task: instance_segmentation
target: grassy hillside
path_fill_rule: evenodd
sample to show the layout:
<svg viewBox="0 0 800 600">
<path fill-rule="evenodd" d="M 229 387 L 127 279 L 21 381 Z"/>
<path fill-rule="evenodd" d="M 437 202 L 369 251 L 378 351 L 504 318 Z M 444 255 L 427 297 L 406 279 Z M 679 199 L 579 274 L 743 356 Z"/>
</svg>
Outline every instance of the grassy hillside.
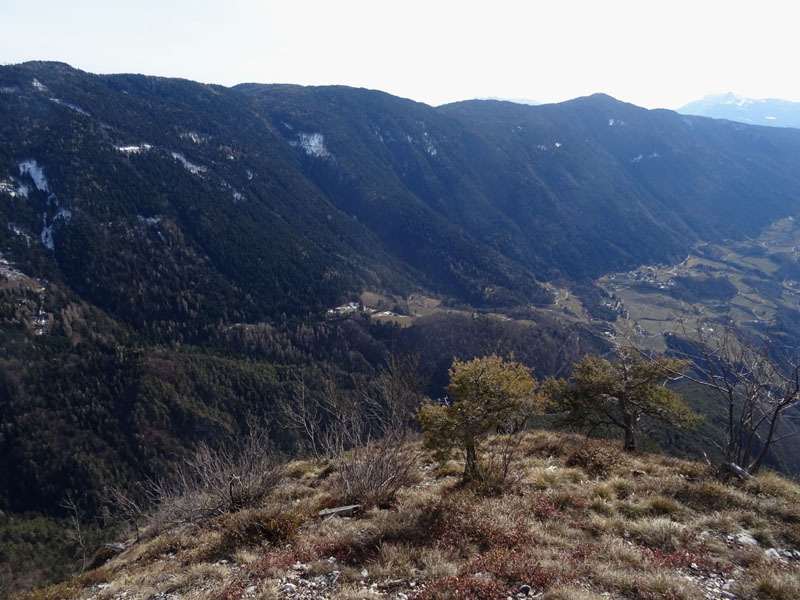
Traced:
<svg viewBox="0 0 800 600">
<path fill-rule="evenodd" d="M 258 598 L 403 599 L 503 599 L 510 596 L 568 600 L 633 599 L 795 599 L 800 593 L 800 487 L 770 472 L 745 482 L 725 480 L 705 465 L 656 455 L 620 453 L 616 444 L 532 430 L 521 437 L 512 477 L 503 495 L 487 496 L 459 484 L 460 460 L 439 465 L 416 444 L 407 445 L 397 463 L 410 465 L 409 474 L 390 505 L 365 507 L 351 517 L 318 517 L 317 511 L 360 498 L 346 493 L 341 481 L 354 473 L 343 470 L 365 457 L 356 453 L 337 465 L 324 462 L 289 462 L 281 480 L 263 500 L 241 511 L 174 527 L 152 528 L 139 544 L 127 538 L 126 549 L 70 582 L 19 596 L 25 600 L 185 598 L 220 599 Z M 502 446 L 506 440 L 498 436 L 489 445 Z"/>
</svg>

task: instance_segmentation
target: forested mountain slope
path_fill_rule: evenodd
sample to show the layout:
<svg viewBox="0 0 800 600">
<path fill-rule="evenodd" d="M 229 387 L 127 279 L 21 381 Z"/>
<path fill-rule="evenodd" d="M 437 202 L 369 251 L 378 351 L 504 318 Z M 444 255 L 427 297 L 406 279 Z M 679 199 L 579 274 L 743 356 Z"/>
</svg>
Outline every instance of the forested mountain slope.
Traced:
<svg viewBox="0 0 800 600">
<path fill-rule="evenodd" d="M 4 182 L 2 242 L 9 258 L 35 276 L 61 277 L 83 297 L 133 325 L 164 330 L 158 321 L 178 321 L 194 335 L 204 324 L 313 313 L 366 289 L 405 291 L 421 288 L 477 305 L 507 306 L 547 297 L 535 280 L 590 278 L 613 269 L 676 258 L 696 240 L 751 234 L 773 219 L 798 208 L 800 134 L 684 117 L 668 111 L 647 111 L 600 95 L 555 105 L 533 107 L 493 101 L 473 101 L 435 108 L 372 91 L 345 88 L 243 85 L 232 89 L 142 76 L 93 76 L 59 64 L 30 63 L 2 69 L 0 173 Z"/>
<path fill-rule="evenodd" d="M 473 101 L 434 107 L 360 88 L 244 84 L 232 88 L 138 75 L 93 76 L 59 63 L 28 63 L 0 69 L 0 509 L 58 511 L 59 500 L 72 490 L 87 512 L 99 511 L 101 485 L 163 473 L 200 441 L 217 443 L 239 436 L 251 419 L 263 422 L 279 447 L 289 450 L 294 441 L 278 405 L 295 398 L 300 380 L 317 394 L 331 381 L 354 396 L 383 368 L 389 352 L 421 356 L 432 382 L 426 392 L 436 395 L 451 358 L 512 351 L 541 377 L 563 372 L 585 353 L 608 348 L 598 332 L 530 309 L 553 301 L 545 284 L 585 285 L 603 273 L 682 258 L 695 242 L 752 235 L 775 219 L 800 212 L 800 131 L 763 128 L 643 109 L 599 95 L 554 105 L 528 106 L 496 101 Z M 403 330 L 365 316 L 326 321 L 326 309 L 357 299 L 365 291 L 400 300 L 415 292 L 440 301 L 440 310 Z"/>
</svg>

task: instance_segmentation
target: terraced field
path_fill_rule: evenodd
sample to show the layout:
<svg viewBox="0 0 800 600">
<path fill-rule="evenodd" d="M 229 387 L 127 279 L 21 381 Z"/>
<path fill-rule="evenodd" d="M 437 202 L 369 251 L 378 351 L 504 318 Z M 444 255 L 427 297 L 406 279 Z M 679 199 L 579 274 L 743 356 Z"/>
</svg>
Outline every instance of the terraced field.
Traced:
<svg viewBox="0 0 800 600">
<path fill-rule="evenodd" d="M 788 322 L 796 321 L 800 314 L 800 221 L 788 216 L 766 228 L 758 238 L 713 245 L 704 244 L 694 248 L 684 261 L 676 265 L 642 266 L 633 271 L 606 275 L 597 282 L 611 297 L 619 317 L 613 324 L 614 335 L 634 338 L 637 343 L 655 350 L 665 350 L 663 334 L 699 330 L 711 331 L 717 323 L 729 322 L 757 333 L 768 328 L 789 334 L 793 332 L 783 330 Z"/>
</svg>

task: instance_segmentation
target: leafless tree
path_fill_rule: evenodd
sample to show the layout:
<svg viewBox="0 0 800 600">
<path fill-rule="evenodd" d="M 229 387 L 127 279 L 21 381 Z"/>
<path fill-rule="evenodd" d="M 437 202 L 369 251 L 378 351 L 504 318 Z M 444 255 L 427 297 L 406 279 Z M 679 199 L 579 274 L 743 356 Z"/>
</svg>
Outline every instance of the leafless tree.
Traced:
<svg viewBox="0 0 800 600">
<path fill-rule="evenodd" d="M 369 382 L 357 381 L 345 387 L 333 373 L 323 373 L 316 390 L 308 385 L 307 374 L 295 375 L 292 401 L 282 403 L 280 408 L 287 426 L 299 433 L 308 452 L 320 460 L 364 444 L 368 440 L 389 438 L 396 442 L 408 436 L 412 415 L 421 403 L 427 378 L 421 369 L 419 355 L 405 356 L 390 352 L 375 378 Z"/>
<path fill-rule="evenodd" d="M 112 520 L 120 520 L 128 523 L 134 529 L 137 544 L 141 539 L 141 533 L 140 526 L 143 520 L 149 517 L 149 513 L 144 504 L 118 486 L 107 486 L 103 488 L 102 499 L 106 507 L 108 507 L 110 516 Z"/>
<path fill-rule="evenodd" d="M 195 522 L 256 505 L 280 482 L 283 472 L 282 464 L 276 456 L 263 429 L 252 426 L 249 433 L 237 446 L 214 449 L 201 444 L 194 454 L 177 467 L 171 476 L 157 480 L 149 479 L 141 483 L 134 495 L 117 488 L 105 488 L 105 499 L 117 516 L 133 525 L 138 539 L 140 522 L 145 523 L 149 533 L 156 533 L 165 527 L 186 523 Z"/>
<path fill-rule="evenodd" d="M 748 338 L 731 326 L 718 326 L 714 332 L 706 328 L 689 337 L 689 347 L 681 351 L 693 364 L 694 374 L 684 375 L 687 379 L 713 390 L 722 397 L 726 410 L 726 441 L 723 450 L 727 465 L 743 469 L 749 474 L 756 474 L 762 466 L 767 453 L 776 442 L 800 433 L 800 363 L 795 352 L 789 352 L 794 358 L 780 359 L 775 356 L 787 356 L 784 352 L 778 353 L 770 335 L 761 340 Z"/>
<path fill-rule="evenodd" d="M 390 352 L 376 378 L 370 381 L 341 382 L 332 374 L 325 374 L 316 389 L 311 390 L 304 377 L 296 377 L 293 402 L 283 404 L 281 408 L 288 426 L 296 430 L 304 438 L 308 451 L 316 458 L 330 461 L 338 475 L 338 491 L 342 501 L 378 506 L 389 504 L 399 489 L 409 481 L 416 456 L 404 443 L 409 440 L 411 416 L 421 402 L 425 380 L 416 357 L 404 357 Z"/>
<path fill-rule="evenodd" d="M 83 530 L 82 522 L 84 516 L 77 501 L 70 491 L 66 495 L 59 505 L 68 511 L 72 527 L 68 534 L 69 539 L 77 545 L 80 555 L 78 562 L 80 566 L 79 569 L 79 574 L 83 574 L 86 568 L 88 558 L 87 553 L 87 544 Z"/>
<path fill-rule="evenodd" d="M 305 374 L 298 372 L 294 376 L 292 396 L 291 401 L 284 401 L 279 404 L 279 408 L 287 428 L 296 430 L 301 438 L 306 450 L 319 460 L 324 456 L 324 450 L 322 444 L 324 421 L 330 412 L 324 402 L 310 390 Z"/>
<path fill-rule="evenodd" d="M 410 431 L 410 423 L 412 416 L 422 403 L 424 389 L 429 379 L 422 367 L 419 354 L 407 356 L 391 352 L 386 357 L 385 365 L 380 368 L 378 376 L 367 389 L 361 390 L 361 397 L 365 406 L 368 419 L 373 423 L 373 427 L 380 436 L 403 441 Z"/>
</svg>

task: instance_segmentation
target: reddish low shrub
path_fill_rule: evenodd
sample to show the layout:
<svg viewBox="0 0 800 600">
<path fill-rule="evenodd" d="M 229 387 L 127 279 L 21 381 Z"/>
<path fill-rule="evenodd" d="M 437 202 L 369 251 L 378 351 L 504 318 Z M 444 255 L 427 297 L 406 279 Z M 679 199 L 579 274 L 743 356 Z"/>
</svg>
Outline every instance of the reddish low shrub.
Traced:
<svg viewBox="0 0 800 600">
<path fill-rule="evenodd" d="M 498 600 L 512 594 L 512 590 L 502 582 L 486 576 L 457 577 L 443 577 L 430 582 L 419 592 L 415 596 L 415 600 Z"/>
</svg>

